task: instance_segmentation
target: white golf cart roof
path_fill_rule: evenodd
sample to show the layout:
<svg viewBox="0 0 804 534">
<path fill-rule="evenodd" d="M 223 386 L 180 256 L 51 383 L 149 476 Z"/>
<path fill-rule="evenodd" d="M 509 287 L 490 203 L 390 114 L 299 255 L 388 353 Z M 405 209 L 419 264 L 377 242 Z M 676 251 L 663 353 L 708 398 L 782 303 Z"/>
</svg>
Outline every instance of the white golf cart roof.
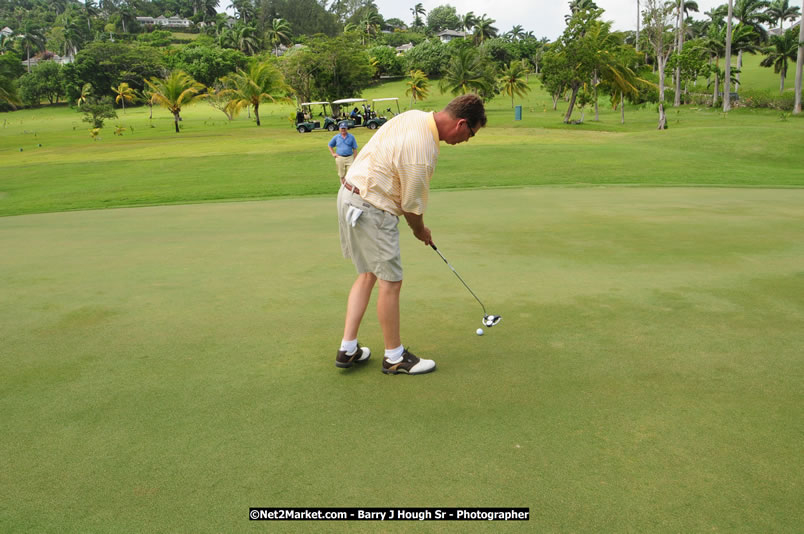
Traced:
<svg viewBox="0 0 804 534">
<path fill-rule="evenodd" d="M 392 98 L 376 98 L 372 100 L 376 102 L 387 101 L 398 101 L 399 99 L 395 97 L 390 97 Z"/>
<path fill-rule="evenodd" d="M 333 101 L 332 100 L 332 104 L 347 104 L 361 102 L 365 102 L 368 100 L 361 98 L 347 98 L 349 99 L 344 99 Z"/>
<path fill-rule="evenodd" d="M 313 102 L 301 103 L 300 106 L 322 105 L 327 105 L 330 103 L 329 102 L 321 101 L 323 102 Z"/>
</svg>

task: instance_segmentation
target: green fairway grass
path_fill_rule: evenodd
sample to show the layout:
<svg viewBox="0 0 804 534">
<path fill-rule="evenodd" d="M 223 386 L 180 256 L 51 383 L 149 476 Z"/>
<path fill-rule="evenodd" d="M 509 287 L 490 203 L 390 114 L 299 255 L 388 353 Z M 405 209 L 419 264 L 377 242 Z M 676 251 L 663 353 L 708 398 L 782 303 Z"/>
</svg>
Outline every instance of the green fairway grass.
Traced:
<svg viewBox="0 0 804 534">
<path fill-rule="evenodd" d="M 80 114 L 64 106 L 5 114 L 0 132 L 0 216 L 72 210 L 130 206 L 242 200 L 332 194 L 339 184 L 326 144 L 332 135 L 328 132 L 296 133 L 287 118 L 293 108 L 277 104 L 261 106 L 263 126 L 258 128 L 245 115 L 229 123 L 223 115 L 203 103 L 183 110 L 182 133 L 175 134 L 171 115 L 155 108 L 153 121 L 148 119 L 149 109 L 141 107 L 118 112 L 119 118 L 108 121 L 99 141 L 92 141 Z M 738 109 L 726 116 L 706 108 L 687 107 L 669 111 L 670 130 L 656 131 L 656 111 L 644 107 L 627 112 L 625 125 L 620 124 L 619 113 L 603 106 L 599 123 L 587 109 L 587 123 L 575 126 L 561 124 L 561 112 L 540 105 L 550 99 L 534 83 L 534 91 L 525 106 L 524 119 L 516 122 L 503 97 L 489 105 L 489 125 L 468 144 L 442 148 L 434 189 L 545 185 L 593 185 L 597 184 L 804 187 L 799 155 L 804 139 L 804 124 L 799 117 L 780 122 L 777 112 Z M 366 96 L 403 95 L 404 82 L 392 82 Z M 435 96 L 425 107 L 441 108 L 449 99 L 448 95 Z M 353 130 L 360 145 L 364 145 L 373 133 L 364 129 Z M 113 135 L 115 125 L 125 128 L 122 136 Z"/>
<path fill-rule="evenodd" d="M 801 189 L 551 187 L 433 192 L 428 220 L 435 243 L 502 323 L 477 337 L 482 309 L 438 257 L 401 228 L 405 279 L 402 338 L 414 353 L 437 360 L 436 373 L 415 377 L 381 374 L 381 337 L 372 301 L 359 338 L 374 351 L 368 365 L 343 371 L 333 366 L 354 267 L 340 257 L 333 197 L 28 215 L 0 218 L 0 322 L 2 345 L 0 364 L 0 532 L 408 532 L 410 523 L 249 523 L 249 506 L 530 507 L 529 523 L 420 523 L 414 529 L 423 532 L 796 532 L 804 521 L 801 504 L 802 397 L 804 193 Z"/>
</svg>

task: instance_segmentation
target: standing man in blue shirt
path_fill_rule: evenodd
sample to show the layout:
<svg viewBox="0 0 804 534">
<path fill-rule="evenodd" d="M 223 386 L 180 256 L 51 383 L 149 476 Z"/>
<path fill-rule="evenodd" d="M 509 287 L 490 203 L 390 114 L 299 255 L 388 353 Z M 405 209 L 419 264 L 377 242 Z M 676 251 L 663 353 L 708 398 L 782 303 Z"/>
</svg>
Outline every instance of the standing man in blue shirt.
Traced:
<svg viewBox="0 0 804 534">
<path fill-rule="evenodd" d="M 346 175 L 354 160 L 354 156 L 358 148 L 355 137 L 348 131 L 348 124 L 344 121 L 339 124 L 339 133 L 334 136 L 328 144 L 329 149 L 336 162 L 337 171 L 342 184 Z"/>
</svg>

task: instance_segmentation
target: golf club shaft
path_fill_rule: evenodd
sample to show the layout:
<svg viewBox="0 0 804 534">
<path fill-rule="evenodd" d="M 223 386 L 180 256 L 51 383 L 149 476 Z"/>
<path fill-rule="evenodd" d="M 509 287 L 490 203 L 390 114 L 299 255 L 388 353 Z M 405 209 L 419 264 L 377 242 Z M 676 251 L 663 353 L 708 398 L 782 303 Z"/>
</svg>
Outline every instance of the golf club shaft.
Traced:
<svg viewBox="0 0 804 534">
<path fill-rule="evenodd" d="M 472 295 L 476 299 L 483 309 L 484 317 L 487 316 L 486 310 L 484 305 L 462 278 L 454 268 L 437 248 L 433 242 L 430 245 L 447 265 Z"/>
</svg>

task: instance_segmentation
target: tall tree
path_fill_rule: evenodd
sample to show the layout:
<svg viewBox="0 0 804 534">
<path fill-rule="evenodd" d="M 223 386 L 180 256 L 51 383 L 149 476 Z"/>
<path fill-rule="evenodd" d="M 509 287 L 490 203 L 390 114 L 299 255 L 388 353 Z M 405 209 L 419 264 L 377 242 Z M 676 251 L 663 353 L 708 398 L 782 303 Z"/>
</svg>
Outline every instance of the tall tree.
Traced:
<svg viewBox="0 0 804 534">
<path fill-rule="evenodd" d="M 126 101 L 131 102 L 134 100 L 136 95 L 135 90 L 130 87 L 128 83 L 122 81 L 117 87 L 113 86 L 111 88 L 115 95 L 115 102 L 122 105 L 123 112 L 125 115 L 125 105 Z"/>
<path fill-rule="evenodd" d="M 734 46 L 739 43 L 734 34 L 732 38 L 732 49 L 738 51 L 737 69 L 740 71 L 743 65 L 743 56 L 744 52 L 754 53 L 757 49 L 759 43 L 765 41 L 768 35 L 767 31 L 762 23 L 767 21 L 767 16 L 761 11 L 770 5 L 770 2 L 766 0 L 736 0 L 734 7 L 734 17 L 738 19 L 742 25 L 749 27 L 753 30 L 752 34 L 753 38 L 751 42 L 740 42 L 738 47 Z M 739 91 L 740 72 L 737 73 L 737 87 Z"/>
<path fill-rule="evenodd" d="M 488 18 L 485 13 L 475 22 L 474 40 L 476 44 L 481 44 L 488 39 L 493 38 L 497 36 L 498 29 L 492 25 L 496 22 L 494 19 Z"/>
<path fill-rule="evenodd" d="M 685 35 L 685 20 L 687 19 L 689 12 L 699 12 L 698 2 L 686 0 L 674 0 L 676 4 L 677 13 L 676 30 L 677 39 L 676 52 L 680 54 L 683 50 Z M 680 67 L 676 67 L 674 74 L 674 84 L 675 90 L 674 103 L 674 107 L 680 106 L 681 90 L 681 78 Z"/>
<path fill-rule="evenodd" d="M 730 111 L 731 107 L 730 95 L 731 71 L 732 39 L 733 5 L 733 0 L 728 0 L 727 31 L 726 41 L 725 60 L 724 92 L 723 99 L 723 111 L 726 112 Z"/>
<path fill-rule="evenodd" d="M 91 25 L 91 19 L 98 16 L 101 13 L 96 4 L 93 0 L 85 0 L 84 7 L 84 11 L 86 16 L 88 29 L 91 34 L 92 30 Z"/>
<path fill-rule="evenodd" d="M 429 93 L 429 80 L 424 72 L 420 70 L 410 70 L 410 80 L 406 84 L 408 87 L 405 94 L 411 97 L 410 107 L 413 108 L 415 102 L 426 99 Z"/>
<path fill-rule="evenodd" d="M 612 107 L 616 109 L 619 105 L 621 114 L 621 123 L 625 124 L 625 96 L 637 97 L 639 93 L 639 85 L 649 83 L 637 76 L 634 70 L 640 62 L 639 55 L 635 49 L 627 45 L 621 45 L 606 53 L 610 56 L 600 69 L 601 86 L 608 91 L 611 96 Z"/>
<path fill-rule="evenodd" d="M 752 26 L 744 25 L 742 22 L 737 24 L 732 33 L 732 51 L 738 51 L 738 57 L 737 70 L 735 78 L 736 82 L 735 91 L 739 91 L 741 70 L 743 62 L 742 59 L 744 52 L 755 54 L 762 49 L 757 43 L 758 37 L 756 32 Z"/>
<path fill-rule="evenodd" d="M 417 3 L 413 8 L 409 8 L 414 18 L 412 28 L 421 29 L 424 25 L 421 17 L 426 15 L 426 11 L 422 3 Z"/>
<path fill-rule="evenodd" d="M 554 108 L 558 95 L 570 89 L 569 104 L 564 119 L 564 123 L 569 123 L 580 92 L 589 93 L 587 89 L 591 84 L 599 68 L 600 44 L 609 42 L 606 36 L 609 32 L 610 24 L 598 20 L 603 10 L 578 10 L 570 19 L 567 26 L 562 34 L 542 59 L 542 82 L 554 96 Z"/>
<path fill-rule="evenodd" d="M 256 34 L 256 29 L 254 26 L 246 25 L 239 25 L 234 30 L 233 38 L 234 37 L 235 48 L 247 55 L 253 55 L 260 50 L 260 43 Z"/>
<path fill-rule="evenodd" d="M 799 25 L 799 46 L 797 52 L 797 65 L 796 70 L 795 93 L 794 114 L 800 114 L 802 110 L 802 72 L 804 64 L 804 20 L 800 20 Z M 802 0 L 801 12 L 804 13 L 804 0 Z"/>
<path fill-rule="evenodd" d="M 517 96 L 521 98 L 525 96 L 531 89 L 525 79 L 526 74 L 524 64 L 520 61 L 512 61 L 507 67 L 503 69 L 501 77 L 499 81 L 503 92 L 511 97 L 512 109 L 514 106 L 514 97 Z"/>
<path fill-rule="evenodd" d="M 364 45 L 369 45 L 372 35 L 376 35 L 378 32 L 383 20 L 380 14 L 375 9 L 371 9 L 365 11 L 360 21 L 360 30 L 364 38 Z"/>
<path fill-rule="evenodd" d="M 174 70 L 165 78 L 153 78 L 144 81 L 152 93 L 151 100 L 155 103 L 163 106 L 173 114 L 176 134 L 180 132 L 179 125 L 181 118 L 180 114 L 182 107 L 193 103 L 207 96 L 202 93 L 204 86 L 181 70 Z"/>
<path fill-rule="evenodd" d="M 639 52 L 640 40 L 640 25 L 642 14 L 641 16 L 640 4 L 640 0 L 636 0 L 637 10 L 637 27 L 636 32 L 635 49 Z"/>
<path fill-rule="evenodd" d="M 470 11 L 464 15 L 461 19 L 461 23 L 464 30 L 466 32 L 470 31 L 473 28 L 477 21 L 477 16 L 476 18 L 473 12 L 474 11 Z"/>
<path fill-rule="evenodd" d="M 22 69 L 19 61 L 19 57 L 14 53 L 9 53 L 0 57 L 0 102 L 4 102 L 10 105 L 14 109 L 22 103 L 17 93 L 17 89 L 14 80 L 16 75 L 19 74 L 18 69 Z"/>
<path fill-rule="evenodd" d="M 720 80 L 719 58 L 725 53 L 726 31 L 726 27 L 725 23 L 718 24 L 712 23 L 709 27 L 706 35 L 701 44 L 708 54 L 710 58 L 710 74 L 714 74 L 714 86 L 712 106 L 717 107 L 719 102 L 718 98 L 719 94 Z"/>
<path fill-rule="evenodd" d="M 31 52 L 37 52 L 44 49 L 46 40 L 42 27 L 30 22 L 25 25 L 23 34 L 20 38 L 20 43 L 23 49 L 25 50 L 27 59 L 27 73 L 31 72 L 30 62 L 31 56 Z"/>
<path fill-rule="evenodd" d="M 578 12 L 584 10 L 595 10 L 599 8 L 593 0 L 569 0 L 570 15 L 565 15 L 565 20 L 568 24 L 571 18 Z"/>
<path fill-rule="evenodd" d="M 667 129 L 667 119 L 664 106 L 665 94 L 665 70 L 668 58 L 674 48 L 672 34 L 667 34 L 673 10 L 672 4 L 666 4 L 659 0 L 646 0 L 644 31 L 647 35 L 648 40 L 651 44 L 656 59 L 659 76 L 659 116 L 658 129 Z"/>
<path fill-rule="evenodd" d="M 231 0 L 231 6 L 237 14 L 239 20 L 245 24 L 255 17 L 255 7 L 252 0 Z"/>
<path fill-rule="evenodd" d="M 272 19 L 271 25 L 267 31 L 266 36 L 273 46 L 275 55 L 278 55 L 278 48 L 280 44 L 289 43 L 292 35 L 290 25 L 286 20 L 279 18 Z"/>
<path fill-rule="evenodd" d="M 778 22 L 780 30 L 784 30 L 784 22 L 788 20 L 794 20 L 800 13 L 798 6 L 790 6 L 789 0 L 774 0 L 770 5 L 766 11 L 766 14 L 773 23 Z"/>
<path fill-rule="evenodd" d="M 772 35 L 770 38 L 770 45 L 763 50 L 767 57 L 761 61 L 760 65 L 764 67 L 773 67 L 775 73 L 780 74 L 780 94 L 784 93 L 784 86 L 788 68 L 788 61 L 792 61 L 797 62 L 797 54 L 800 47 L 797 39 L 792 30 L 789 29 L 781 35 Z"/>
<path fill-rule="evenodd" d="M 253 107 L 257 126 L 261 125 L 259 113 L 260 103 L 269 100 L 273 102 L 283 97 L 288 89 L 285 85 L 281 72 L 269 61 L 252 63 L 248 70 L 239 69 L 224 79 L 227 88 L 225 92 L 230 98 L 233 103 L 231 110 L 236 113 L 244 108 Z"/>
<path fill-rule="evenodd" d="M 476 49 L 471 47 L 464 47 L 451 60 L 448 67 L 441 80 L 440 87 L 442 92 L 448 91 L 454 95 L 466 94 L 472 92 L 476 94 L 482 93 L 487 94 L 492 92 L 495 81 L 493 77 L 489 75 L 493 69 Z"/>
</svg>

